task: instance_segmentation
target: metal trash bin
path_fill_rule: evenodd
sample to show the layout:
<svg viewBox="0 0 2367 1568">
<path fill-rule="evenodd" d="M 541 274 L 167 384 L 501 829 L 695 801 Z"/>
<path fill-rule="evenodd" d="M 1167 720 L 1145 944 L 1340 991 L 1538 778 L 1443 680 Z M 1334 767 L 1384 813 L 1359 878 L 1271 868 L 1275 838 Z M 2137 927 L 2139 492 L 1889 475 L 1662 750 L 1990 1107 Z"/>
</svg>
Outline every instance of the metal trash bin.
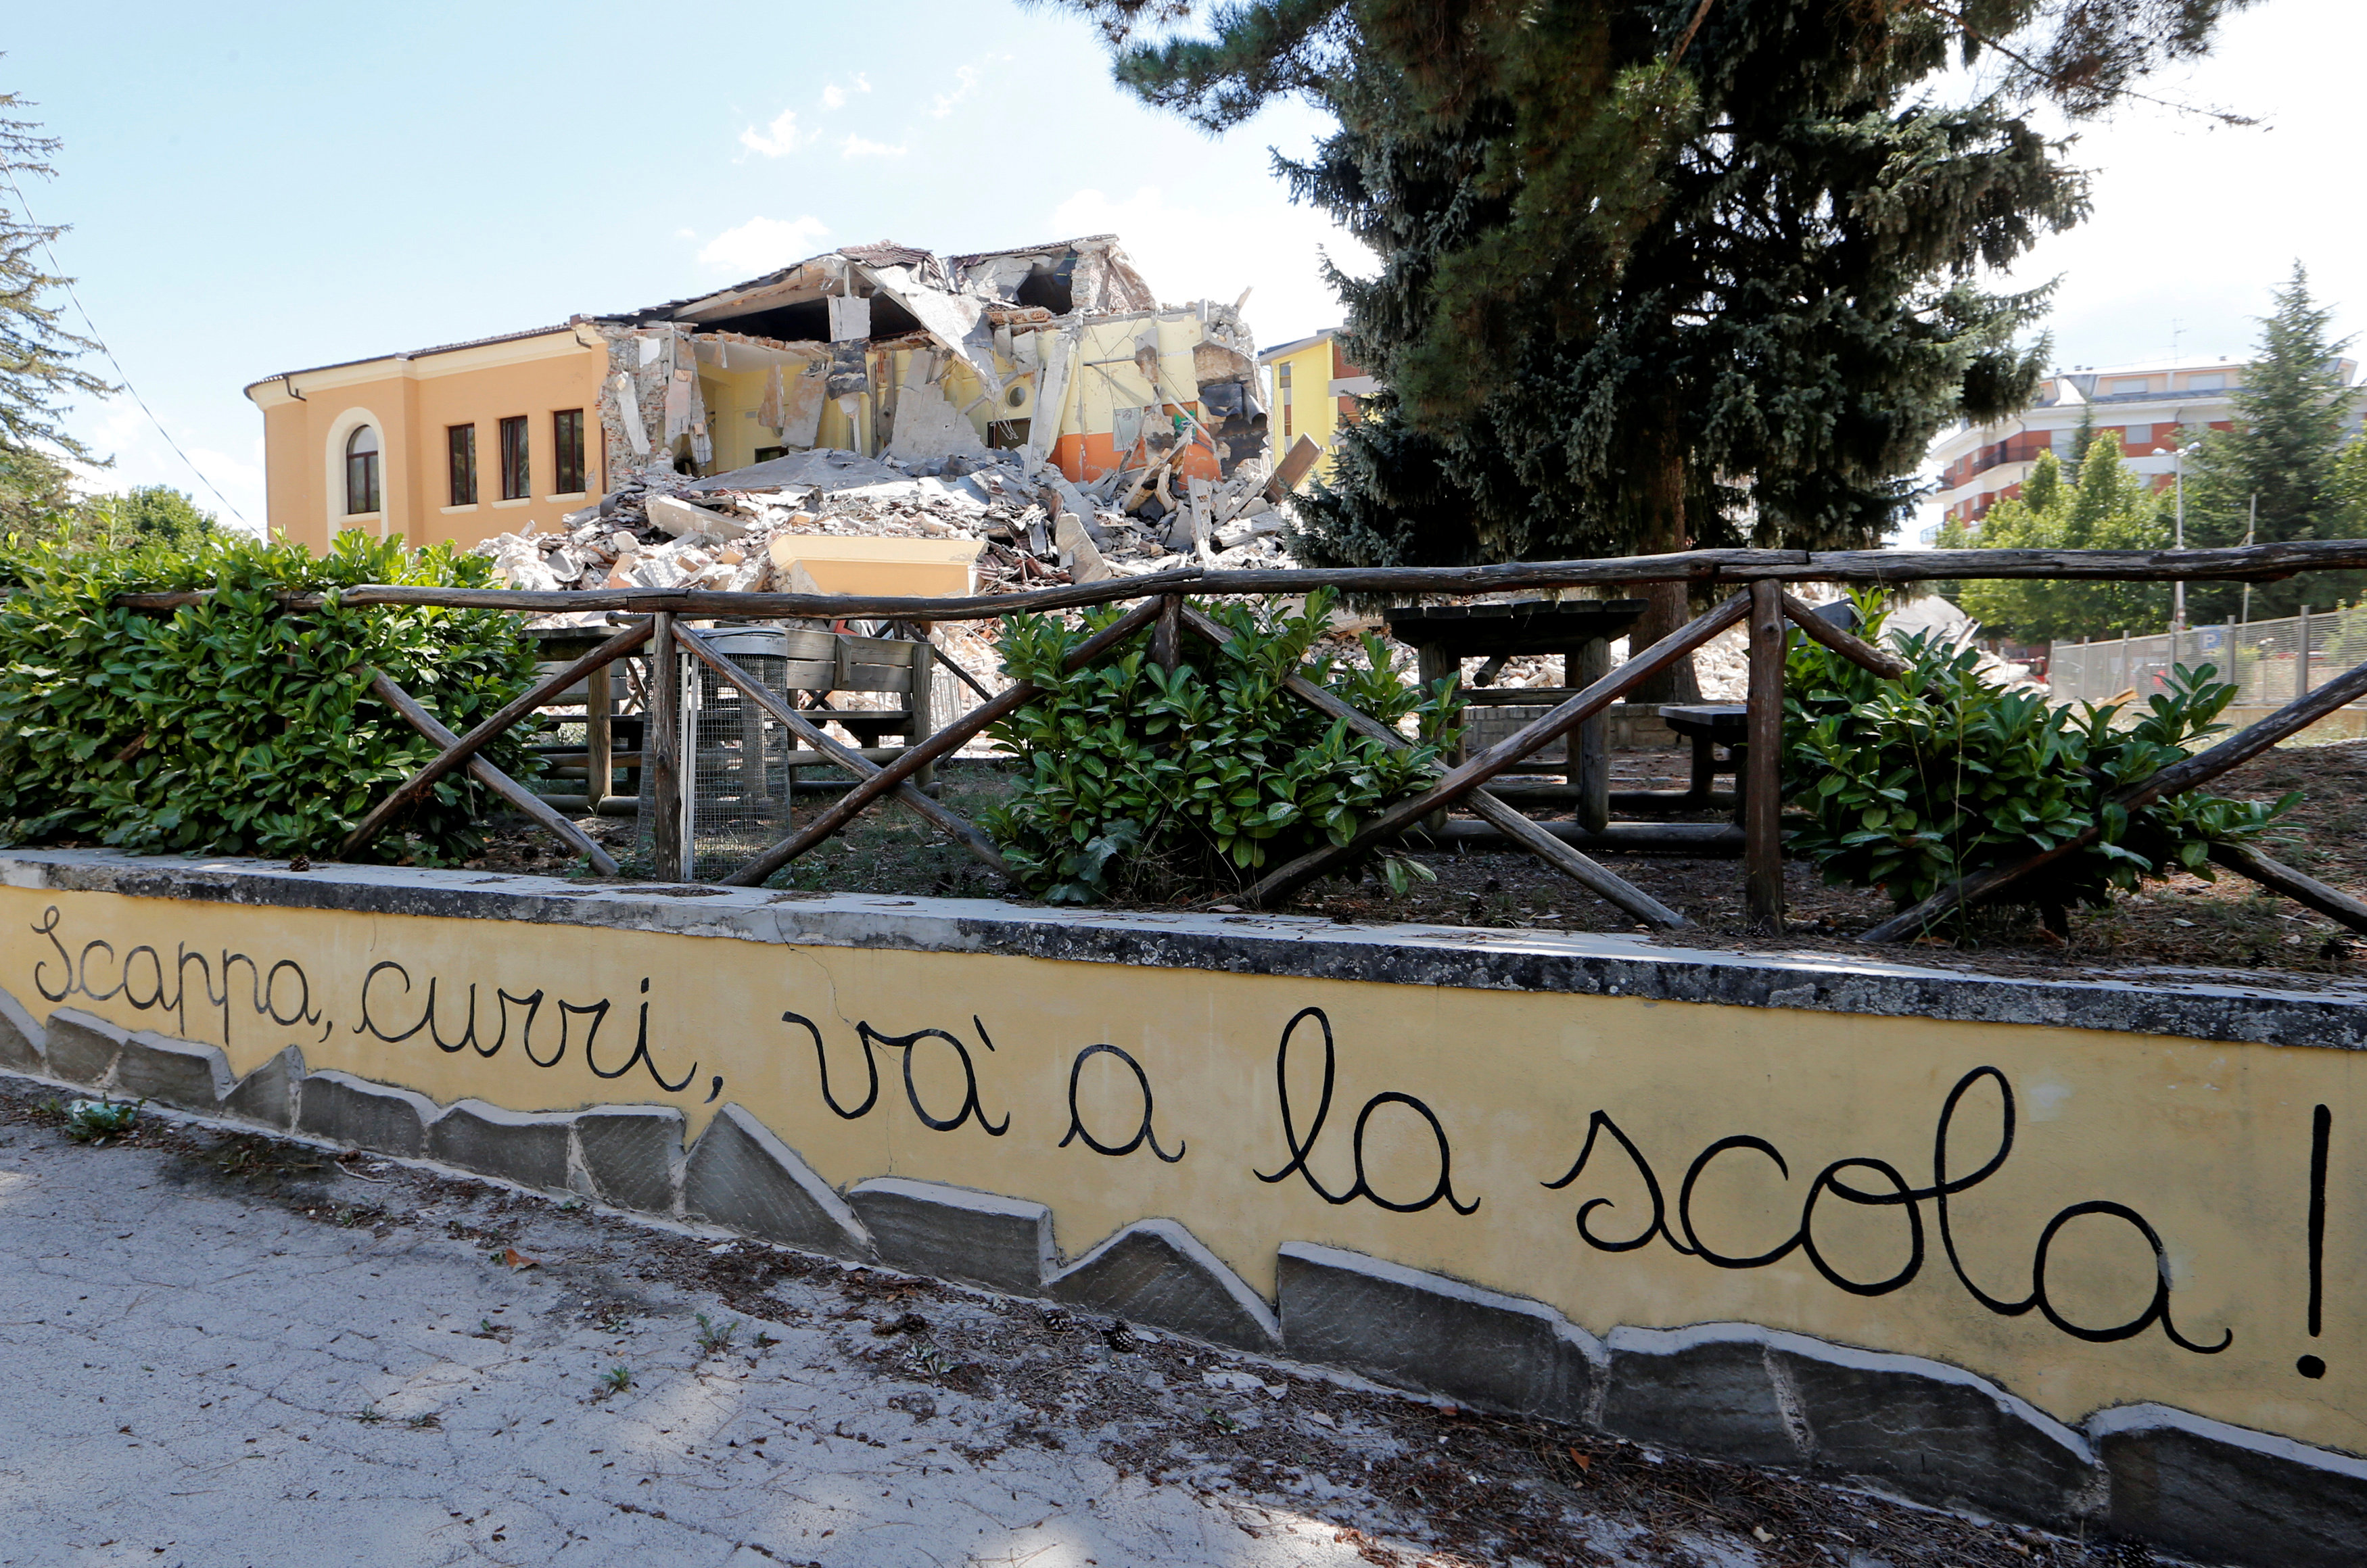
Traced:
<svg viewBox="0 0 2367 1568">
<path fill-rule="evenodd" d="M 700 661 L 684 659 L 679 754 L 684 760 L 683 865 L 693 881 L 718 878 L 788 834 L 793 783 L 785 761 L 795 746 L 789 731 Z M 778 629 L 718 630 L 706 634 L 707 643 L 788 705 L 788 634 Z M 649 851 L 655 818 L 653 769 L 641 771 L 640 846 Z"/>
</svg>

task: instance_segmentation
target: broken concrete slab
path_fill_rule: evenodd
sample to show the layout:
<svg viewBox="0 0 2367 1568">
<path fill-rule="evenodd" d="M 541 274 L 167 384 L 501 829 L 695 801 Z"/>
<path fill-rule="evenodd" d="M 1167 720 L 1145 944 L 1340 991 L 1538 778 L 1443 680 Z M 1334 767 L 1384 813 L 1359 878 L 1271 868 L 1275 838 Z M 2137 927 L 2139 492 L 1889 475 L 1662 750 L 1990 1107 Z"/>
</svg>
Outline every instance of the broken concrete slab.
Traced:
<svg viewBox="0 0 2367 1568">
<path fill-rule="evenodd" d="M 783 1245 L 844 1258 L 868 1258 L 873 1250 L 870 1235 L 848 1203 L 754 1116 L 734 1103 L 720 1108 L 690 1152 L 685 1167 L 682 1201 L 684 1213 Z"/>
<path fill-rule="evenodd" d="M 1728 1323 L 1698 1325 L 1672 1330 L 1615 1326 L 1606 1339 L 1608 1364 L 1598 1422 L 1605 1430 L 1635 1441 L 1739 1462 L 1795 1466 L 1805 1463 L 1807 1450 L 1788 1391 L 1779 1387 L 1777 1371 L 1768 1364 L 1766 1332 L 1756 1325 Z"/>
<path fill-rule="evenodd" d="M 882 1262 L 1024 1295 L 1039 1295 L 1054 1263 L 1051 1211 L 1044 1204 L 949 1186 L 895 1178 L 878 1178 L 851 1189 L 846 1200 L 868 1228 Z"/>
<path fill-rule="evenodd" d="M 2115 1530 L 2203 1562 L 2245 1564 L 2248 1568 L 2351 1568 L 2367 1560 L 2367 1461 L 2157 1404 L 2142 1404 L 2105 1410 L 2090 1418 L 2085 1428 L 2110 1476 L 2110 1526 Z"/>
<path fill-rule="evenodd" d="M 1179 1222 L 1163 1218 L 1139 1221 L 1118 1231 L 1048 1280 L 1047 1292 L 1052 1299 L 1214 1343 L 1263 1353 L 1279 1350 L 1282 1329 L 1271 1307 Z"/>
<path fill-rule="evenodd" d="M 219 1110 L 223 1114 L 282 1130 L 292 1128 L 296 1122 L 298 1090 L 306 1075 L 300 1048 L 290 1045 L 246 1076 L 223 1098 Z"/>
<path fill-rule="evenodd" d="M 2076 1431 L 1970 1371 L 1924 1358 L 1860 1350 L 1781 1331 L 1767 1332 L 1767 1355 L 1780 1393 L 1787 1391 L 1807 1436 L 1811 1462 L 1920 1502 L 2053 1528 L 2101 1511 L 2105 1480 L 2090 1444 Z"/>
<path fill-rule="evenodd" d="M 682 1158 L 685 1121 L 679 1110 L 662 1106 L 602 1106 L 582 1111 L 573 1119 L 579 1157 L 595 1197 L 619 1207 L 651 1213 L 669 1213 L 674 1210 L 677 1171 Z"/>
<path fill-rule="evenodd" d="M 399 1157 L 421 1157 L 426 1151 L 426 1125 L 436 1117 L 437 1108 L 432 1099 L 410 1090 L 379 1084 L 334 1069 L 311 1073 L 301 1080 L 298 1097 L 297 1130 L 345 1145 Z"/>
<path fill-rule="evenodd" d="M 457 1101 L 427 1125 L 427 1149 L 431 1157 L 479 1173 L 498 1177 L 542 1190 L 563 1190 L 569 1187 L 572 1116 L 564 1113 L 522 1113 L 472 1099 Z"/>
<path fill-rule="evenodd" d="M 210 1113 L 218 1111 L 235 1085 L 224 1052 L 210 1044 L 183 1041 L 149 1031 L 131 1034 L 124 1043 L 115 1064 L 115 1089 L 120 1095 L 149 1100 L 188 1111 Z"/>
<path fill-rule="evenodd" d="M 1351 1251 L 1311 1244 L 1286 1243 L 1278 1250 L 1277 1297 L 1284 1343 L 1289 1354 L 1356 1370 L 1385 1382 L 1441 1395 L 1472 1406 L 1575 1423 L 1585 1420 L 1603 1358 L 1603 1344 L 1548 1306 Z"/>
<path fill-rule="evenodd" d="M 663 494 L 649 494 L 644 501 L 645 513 L 651 525 L 676 537 L 703 533 L 724 538 L 735 537 L 747 532 L 745 522 L 726 513 Z"/>
<path fill-rule="evenodd" d="M 51 1076 L 87 1088 L 99 1089 L 107 1083 L 130 1032 L 106 1020 L 79 1010 L 62 1009 L 51 1014 L 45 1028 L 43 1054 Z"/>
<path fill-rule="evenodd" d="M 48 1071 L 43 1054 L 44 1029 L 21 1004 L 5 989 L 0 989 L 0 1067 L 43 1075 Z"/>
</svg>

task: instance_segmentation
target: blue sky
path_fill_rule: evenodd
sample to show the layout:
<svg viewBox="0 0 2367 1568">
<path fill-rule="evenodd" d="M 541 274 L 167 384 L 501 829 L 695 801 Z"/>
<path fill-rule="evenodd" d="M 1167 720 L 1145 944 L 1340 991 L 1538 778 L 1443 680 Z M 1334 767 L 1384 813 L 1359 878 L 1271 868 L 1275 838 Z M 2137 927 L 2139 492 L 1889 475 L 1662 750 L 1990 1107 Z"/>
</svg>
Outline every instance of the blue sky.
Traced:
<svg viewBox="0 0 2367 1568">
<path fill-rule="evenodd" d="M 997 1 L 877 0 L 868 6 L 414 5 L 376 14 L 313 6 L 45 7 L 12 16 L 0 76 L 64 142 L 57 177 L 25 191 L 38 217 L 73 225 L 59 253 L 101 332 L 165 427 L 243 514 L 261 518 L 260 419 L 239 389 L 274 372 L 516 330 L 663 300 L 767 270 L 832 244 L 892 238 L 952 253 L 1114 230 L 1168 299 L 1252 294 L 1249 313 L 1263 343 L 1303 335 L 1338 318 L 1315 266 L 1319 247 L 1359 257 L 1320 217 L 1292 206 L 1271 172 L 1269 148 L 1302 152 L 1321 128 L 1313 114 L 1285 107 L 1217 141 L 1118 93 L 1090 27 L 1068 15 Z M 2061 362 L 2103 364 L 2189 352 L 2244 352 L 2271 287 L 2301 257 L 2346 330 L 2367 325 L 2367 226 L 2357 199 L 2356 62 L 2367 58 L 2367 8 L 2350 0 L 2269 0 L 2231 25 L 2219 55 L 2161 90 L 2269 117 L 2269 129 L 2234 131 L 2141 106 L 2081 131 L 2078 160 L 2098 170 L 2096 220 L 2042 249 L 2013 282 L 2064 277 L 2052 325 Z M 164 481 L 207 495 L 139 410 L 120 399 L 75 412 L 76 433 L 119 460 L 100 485 Z"/>
</svg>

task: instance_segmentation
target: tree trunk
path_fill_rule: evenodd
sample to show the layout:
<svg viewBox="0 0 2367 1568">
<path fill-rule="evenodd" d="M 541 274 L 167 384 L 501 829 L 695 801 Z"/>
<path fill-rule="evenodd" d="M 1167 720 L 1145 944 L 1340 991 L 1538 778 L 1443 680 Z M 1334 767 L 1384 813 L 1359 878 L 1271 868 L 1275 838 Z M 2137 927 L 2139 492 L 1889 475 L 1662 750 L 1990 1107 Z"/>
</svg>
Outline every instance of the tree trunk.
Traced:
<svg viewBox="0 0 2367 1568">
<path fill-rule="evenodd" d="M 1636 547 L 1640 554 L 1674 553 L 1691 548 L 1684 515 L 1684 457 L 1672 417 L 1666 417 L 1651 469 L 1644 478 L 1643 492 L 1637 497 L 1644 525 Z M 1682 627 L 1692 616 L 1687 585 L 1680 581 L 1644 584 L 1637 592 L 1648 607 L 1629 635 L 1630 656 Z M 1702 693 L 1690 654 L 1641 684 L 1626 700 L 1638 705 L 1701 702 Z"/>
</svg>

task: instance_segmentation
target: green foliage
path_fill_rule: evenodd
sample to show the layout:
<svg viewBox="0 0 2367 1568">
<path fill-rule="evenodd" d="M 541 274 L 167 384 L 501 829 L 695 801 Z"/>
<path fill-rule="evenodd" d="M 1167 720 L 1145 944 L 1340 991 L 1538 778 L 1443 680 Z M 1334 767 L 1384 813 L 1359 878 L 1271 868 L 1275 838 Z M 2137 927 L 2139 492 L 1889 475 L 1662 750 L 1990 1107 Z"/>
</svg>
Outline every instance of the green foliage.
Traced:
<svg viewBox="0 0 2367 1568">
<path fill-rule="evenodd" d="M 1006 618 L 1001 641 L 1008 671 L 1045 690 L 991 732 L 1020 755 L 1023 772 L 1012 799 L 981 818 L 1028 891 L 1051 901 L 1086 903 L 1116 897 L 1156 898 L 1241 886 L 1264 868 L 1326 843 L 1346 843 L 1378 808 L 1427 784 L 1455 732 L 1456 707 L 1446 682 L 1425 693 L 1392 673 L 1386 647 L 1366 637 L 1367 665 L 1308 657 L 1335 603 L 1328 592 L 1310 596 L 1297 614 L 1227 604 L 1207 611 L 1234 635 L 1220 649 L 1196 643 L 1172 674 L 1150 660 L 1148 632 L 1085 669 L 1063 671 L 1069 650 L 1118 615 L 1115 608 L 1087 614 L 1081 628 L 1038 615 Z M 1284 689 L 1297 673 L 1387 726 L 1414 717 L 1419 743 L 1398 750 L 1323 716 Z M 1382 863 L 1395 887 L 1424 869 L 1399 856 Z"/>
<path fill-rule="evenodd" d="M 326 606 L 300 614 L 280 611 L 274 592 L 380 583 L 486 586 L 491 566 L 440 546 L 411 555 L 402 544 L 346 532 L 318 559 L 299 546 L 221 532 L 100 551 L 49 543 L 1 552 L 0 678 L 0 842 L 94 840 L 133 851 L 289 855 L 328 852 L 389 787 L 426 761 L 436 749 L 367 692 L 367 667 L 380 670 L 459 732 L 525 689 L 534 666 L 513 616 L 497 612 Z M 434 863 L 475 852 L 477 818 L 498 808 L 481 787 L 458 774 L 440 783 L 402 827 L 413 840 L 384 836 L 370 852 Z M 213 588 L 210 599 L 164 615 L 117 607 L 118 593 Z M 537 767 L 522 726 L 487 750 L 488 760 L 517 778 Z"/>
<path fill-rule="evenodd" d="M 2177 668 L 2165 691 L 2124 726 L 2119 706 L 2054 707 L 2042 694 L 2005 691 L 1979 678 L 1976 652 L 1915 636 L 1900 650 L 1911 668 L 1900 680 L 1886 680 L 1803 638 L 1787 659 L 1784 786 L 1786 801 L 1814 817 L 1787 841 L 1787 852 L 1810 858 L 1831 884 L 1881 888 L 1902 908 L 1973 872 L 2062 843 L 2102 818 L 2101 839 L 2012 887 L 2010 901 L 2049 910 L 2104 904 L 2112 893 L 2182 869 L 2210 879 L 2209 844 L 2255 839 L 2297 795 L 2272 804 L 2234 801 L 2196 789 L 2132 812 L 2105 803 L 2105 795 L 2185 757 L 2195 740 L 2225 728 L 2215 720 L 2236 694 L 2210 667 Z M 1859 605 L 1878 636 L 1880 607 L 1870 594 Z"/>
<path fill-rule="evenodd" d="M 2274 310 L 2260 321 L 2262 337 L 2235 396 L 2234 429 L 2181 434 L 2181 442 L 2200 434 L 2202 448 L 2185 463 L 2186 536 L 2190 546 L 2240 545 L 2253 522 L 2253 499 L 2258 500 L 2258 542 L 2356 537 L 2361 519 L 2346 506 L 2344 447 L 2353 393 L 2343 385 L 2338 359 L 2350 340 L 2331 336 L 2331 312 L 2313 300 L 2305 270 L 2297 264 L 2286 285 L 2276 291 Z M 2291 615 L 2306 601 L 2320 607 L 2367 594 L 2367 572 L 2316 573 L 2252 586 L 2248 614 L 2256 619 Z M 2234 619 L 2242 597 L 2241 585 L 2196 583 L 2187 590 L 2191 625 Z"/>
<path fill-rule="evenodd" d="M 77 1099 L 66 1104 L 62 1126 L 67 1136 L 74 1142 L 102 1146 L 109 1140 L 132 1131 L 145 1100 L 136 1102 Z"/>
<path fill-rule="evenodd" d="M 62 470 L 58 491 L 24 508 L 21 515 L 10 513 L 0 495 L 0 536 L 17 550 L 37 543 L 62 544 L 76 548 L 125 549 L 144 544 L 162 543 L 189 550 L 218 527 L 218 519 L 184 492 L 164 485 L 135 487 L 124 492 L 96 495 L 76 502 L 63 495 Z"/>
<path fill-rule="evenodd" d="M 42 264 L 63 228 L 35 223 L 10 201 L 32 177 L 53 174 L 49 160 L 62 143 L 15 112 L 29 107 L 16 94 L 0 94 L 0 494 L 24 481 L 26 468 L 57 468 L 50 451 L 88 461 L 95 457 L 60 423 L 62 404 L 75 397 L 105 397 L 119 389 L 74 363 L 99 344 L 65 330 L 51 299 L 71 281 L 46 271 Z"/>
<path fill-rule="evenodd" d="M 2147 550 L 2169 547 L 2173 532 L 2161 498 L 2123 463 L 2118 434 L 2106 432 L 2087 446 L 2075 480 L 2067 479 L 2052 451 L 2040 454 L 2020 496 L 1996 502 L 1967 543 L 1977 548 Z M 2066 580 L 1969 580 L 1955 596 L 1966 612 L 1989 629 L 2033 640 L 2157 632 L 2167 626 L 2171 595 L 2168 584 Z"/>
</svg>

